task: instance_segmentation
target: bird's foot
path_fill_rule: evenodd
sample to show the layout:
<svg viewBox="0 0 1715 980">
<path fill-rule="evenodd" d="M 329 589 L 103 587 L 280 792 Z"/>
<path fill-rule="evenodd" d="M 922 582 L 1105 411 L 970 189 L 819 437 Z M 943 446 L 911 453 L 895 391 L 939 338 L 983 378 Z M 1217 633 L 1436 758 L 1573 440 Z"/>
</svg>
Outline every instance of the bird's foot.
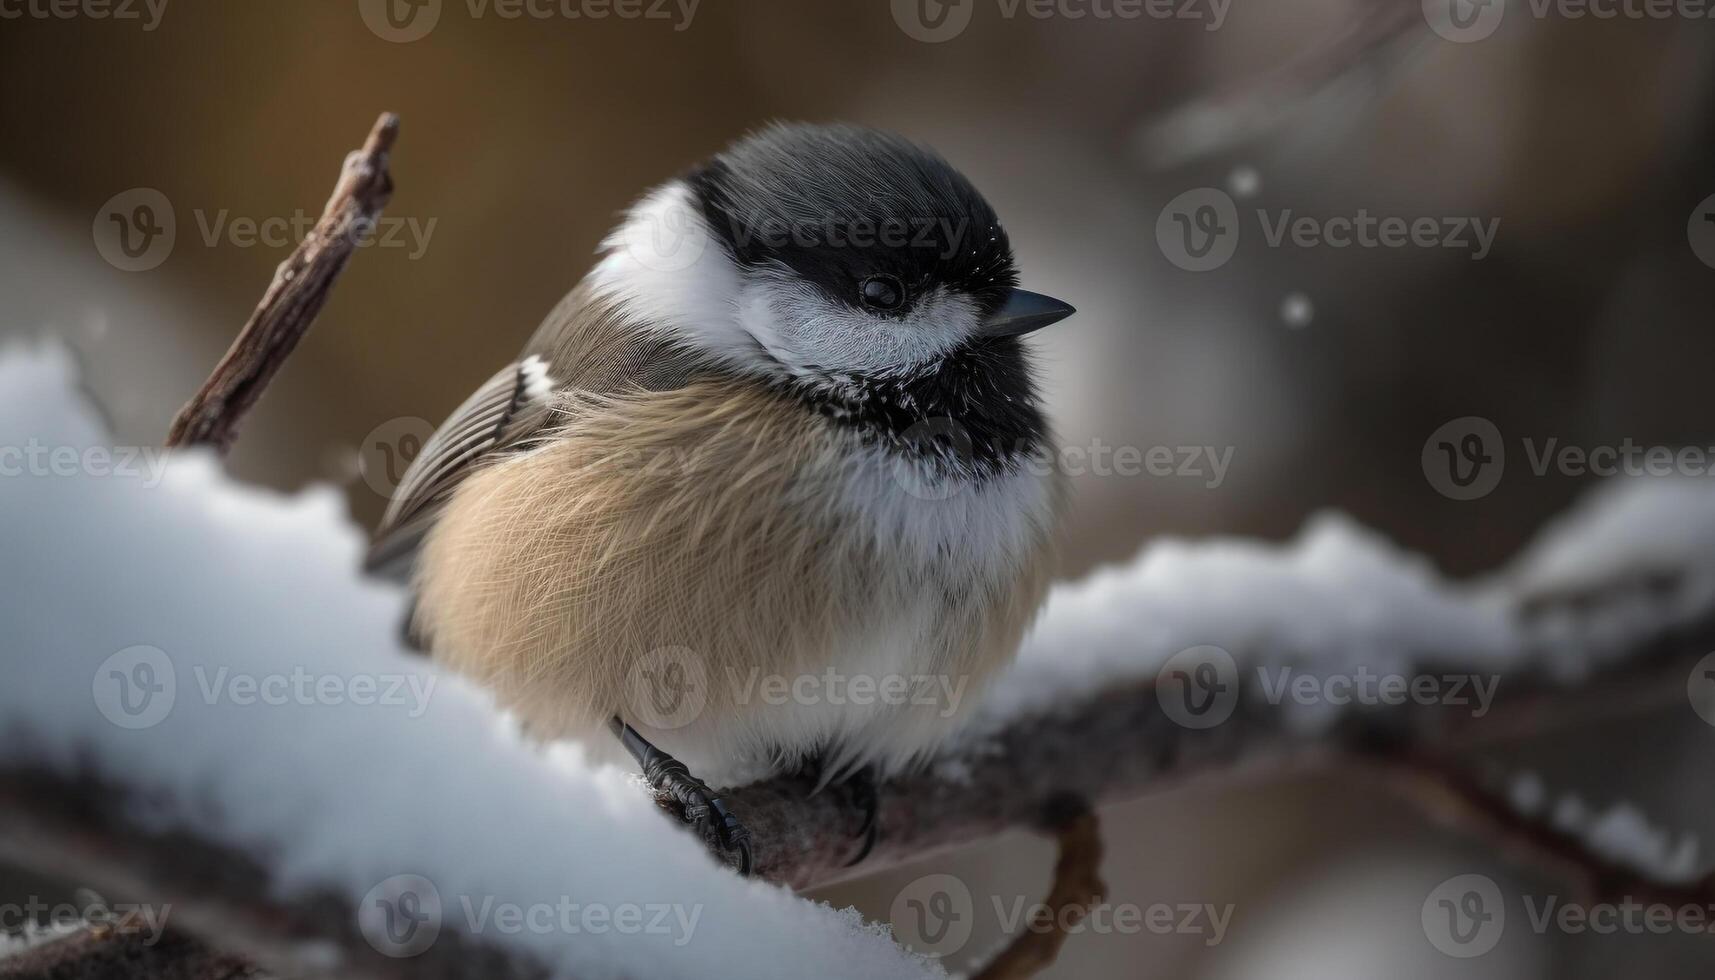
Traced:
<svg viewBox="0 0 1715 980">
<path fill-rule="evenodd" d="M 844 866 L 849 868 L 857 865 L 866 859 L 873 850 L 879 838 L 880 826 L 879 815 L 880 789 L 873 768 L 865 766 L 856 771 L 841 784 L 847 793 L 854 807 L 860 812 L 862 819 L 860 826 L 853 836 L 860 841 L 857 852 Z"/>
<path fill-rule="evenodd" d="M 640 766 L 645 780 L 658 795 L 673 803 L 686 823 L 692 826 L 707 844 L 724 856 L 730 856 L 741 876 L 749 877 L 754 866 L 750 833 L 713 790 L 690 773 L 683 763 L 657 748 L 634 730 L 616 718 L 613 723 L 615 734 Z"/>
<path fill-rule="evenodd" d="M 859 864 L 869 856 L 879 839 L 880 824 L 879 817 L 880 787 L 873 767 L 865 765 L 836 778 L 827 776 L 827 764 L 822 758 L 813 757 L 804 764 L 800 777 L 807 778 L 813 787 L 830 786 L 842 794 L 860 817 L 860 825 L 850 836 L 858 842 L 855 855 L 843 866 L 848 868 Z"/>
</svg>

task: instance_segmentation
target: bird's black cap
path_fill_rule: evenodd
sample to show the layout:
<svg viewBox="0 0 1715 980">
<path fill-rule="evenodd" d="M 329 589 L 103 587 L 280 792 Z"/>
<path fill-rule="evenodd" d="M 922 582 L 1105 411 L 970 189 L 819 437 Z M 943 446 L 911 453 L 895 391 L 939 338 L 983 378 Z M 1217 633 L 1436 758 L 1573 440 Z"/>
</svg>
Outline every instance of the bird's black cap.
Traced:
<svg viewBox="0 0 1715 980">
<path fill-rule="evenodd" d="M 991 206 L 963 175 L 930 149 L 894 134 L 852 125 L 774 124 L 745 136 L 687 177 L 713 233 L 742 266 L 782 265 L 821 288 L 837 301 L 858 304 L 865 279 L 879 275 L 894 276 L 907 292 L 906 305 L 936 285 L 971 297 L 985 318 L 1000 311 L 1018 280 L 1010 244 Z"/>
</svg>

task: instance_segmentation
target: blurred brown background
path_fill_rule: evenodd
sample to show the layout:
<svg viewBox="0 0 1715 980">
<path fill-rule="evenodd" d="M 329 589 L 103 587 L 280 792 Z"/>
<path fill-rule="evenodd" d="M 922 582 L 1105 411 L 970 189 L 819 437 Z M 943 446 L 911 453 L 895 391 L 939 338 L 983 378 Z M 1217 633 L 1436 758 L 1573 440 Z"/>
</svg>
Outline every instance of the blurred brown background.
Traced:
<svg viewBox="0 0 1715 980">
<path fill-rule="evenodd" d="M 383 108 L 403 116 L 390 217 L 406 220 L 398 244 L 360 251 L 319 322 L 252 419 L 231 461 L 240 477 L 286 489 L 325 479 L 347 484 L 358 521 L 379 516 L 375 445 L 440 418 L 517 349 L 552 303 L 582 275 L 615 215 L 640 193 L 766 119 L 852 120 L 896 129 L 935 145 L 983 187 L 1009 226 L 1028 286 L 1071 300 L 1082 314 L 1036 342 L 1064 444 L 1231 448 L 1226 475 L 1080 478 L 1064 561 L 1067 576 L 1130 556 L 1150 536 L 1230 534 L 1286 539 L 1319 507 L 1341 508 L 1461 577 L 1493 569 L 1588 486 L 1588 477 L 1531 474 L 1518 440 L 1710 447 L 1715 274 L 1687 240 L 1701 201 L 1715 193 L 1715 22 L 1538 17 L 1518 1 L 1494 37 L 1463 45 L 1438 38 L 1423 22 L 1312 99 L 1284 98 L 1249 140 L 1167 166 L 1142 150 L 1141 132 L 1179 105 L 1222 92 L 1291 92 L 1287 81 L 1385 0 L 1236 0 L 1223 19 L 1006 16 L 999 0 L 976 0 L 968 28 L 943 44 L 914 40 L 885 0 L 804 3 L 703 0 L 686 20 L 505 16 L 447 0 L 426 36 L 401 43 L 368 26 L 357 1 L 169 0 L 158 21 L 24 15 L 0 18 L 0 337 L 52 332 L 80 349 L 121 442 L 153 443 L 240 325 L 291 243 L 245 244 L 230 222 L 317 215 L 341 160 Z M 1181 797 L 1130 806 L 1108 817 L 1124 901 L 1237 901 L 1242 930 L 1216 949 L 1189 937 L 1081 936 L 1056 968 L 1059 976 L 1599 976 L 1623 963 L 1683 973 L 1709 950 L 1658 937 L 1551 942 L 1526 933 L 1483 961 L 1449 961 L 1423 943 L 1415 905 L 1452 862 L 1488 867 L 1493 859 L 1426 831 L 1406 812 L 1351 810 L 1355 787 L 1320 783 Z M 1518 761 L 1584 783 L 1610 769 L 1591 794 L 1667 800 L 1655 815 L 1715 831 L 1685 784 L 1709 785 L 1710 731 L 1686 716 L 1522 752 Z M 1323 218 L 1356 213 L 1499 220 L 1497 242 L 1480 261 L 1460 249 L 1269 247 L 1248 214 L 1255 207 Z M 1157 246 L 1156 220 L 1171 198 L 1204 185 L 1233 190 L 1245 223 L 1236 257 L 1212 273 L 1183 272 Z M 1471 414 L 1494 421 L 1514 454 L 1499 488 L 1475 502 L 1446 499 L 1426 479 L 1419 454 L 1438 425 Z M 955 866 L 966 879 L 1031 894 L 1047 872 L 1044 846 L 1015 842 L 832 892 L 880 917 L 913 874 Z M 165 260 L 143 272 L 118 269 L 96 249 L 109 200 L 148 187 L 171 202 L 177 237 Z M 1664 747 L 1652 771 L 1617 771 L 1611 747 L 1649 736 Z"/>
</svg>

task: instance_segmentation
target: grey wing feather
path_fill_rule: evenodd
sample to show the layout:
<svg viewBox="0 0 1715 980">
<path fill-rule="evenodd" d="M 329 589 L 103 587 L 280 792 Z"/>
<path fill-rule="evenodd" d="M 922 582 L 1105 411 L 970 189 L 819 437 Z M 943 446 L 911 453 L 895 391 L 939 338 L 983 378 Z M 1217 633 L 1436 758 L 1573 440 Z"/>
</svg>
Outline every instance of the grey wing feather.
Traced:
<svg viewBox="0 0 1715 980">
<path fill-rule="evenodd" d="M 709 367 L 667 337 L 637 330 L 607 304 L 593 299 L 585 285 L 570 292 L 543 322 L 518 361 L 496 374 L 459 407 L 425 444 L 408 469 L 383 518 L 365 565 L 369 571 L 397 577 L 408 574 L 412 556 L 448 497 L 471 471 L 491 457 L 525 445 L 554 426 L 577 424 L 575 419 L 557 418 L 552 406 L 554 390 L 565 389 L 597 393 L 614 393 L 629 390 L 666 391 L 682 386 Z"/>
<path fill-rule="evenodd" d="M 397 488 L 378 529 L 365 565 L 369 571 L 401 573 L 447 497 L 480 460 L 492 453 L 525 442 L 548 422 L 553 384 L 546 360 L 533 354 L 501 370 L 469 397 L 426 442 Z"/>
</svg>

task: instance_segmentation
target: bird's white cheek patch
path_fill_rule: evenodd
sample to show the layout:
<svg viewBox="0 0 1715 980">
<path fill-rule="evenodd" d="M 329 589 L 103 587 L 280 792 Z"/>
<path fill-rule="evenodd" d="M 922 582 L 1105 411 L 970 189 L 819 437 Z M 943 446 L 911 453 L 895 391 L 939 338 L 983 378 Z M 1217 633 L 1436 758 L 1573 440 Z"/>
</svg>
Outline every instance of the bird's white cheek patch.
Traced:
<svg viewBox="0 0 1715 980">
<path fill-rule="evenodd" d="M 779 362 L 798 375 L 860 374 L 885 376 L 932 362 L 963 343 L 978 327 L 978 313 L 970 301 L 938 291 L 920 299 L 908 317 L 892 318 L 871 314 L 831 300 L 815 287 L 791 280 L 777 272 L 746 280 L 739 305 L 739 325 Z"/>
<path fill-rule="evenodd" d="M 739 325 L 736 314 L 742 282 L 739 269 L 710 230 L 685 185 L 677 182 L 665 185 L 635 205 L 622 223 L 602 244 L 603 257 L 588 275 L 594 292 L 646 330 L 666 332 L 685 340 L 694 348 L 727 359 L 753 358 L 752 344 Z"/>
</svg>

